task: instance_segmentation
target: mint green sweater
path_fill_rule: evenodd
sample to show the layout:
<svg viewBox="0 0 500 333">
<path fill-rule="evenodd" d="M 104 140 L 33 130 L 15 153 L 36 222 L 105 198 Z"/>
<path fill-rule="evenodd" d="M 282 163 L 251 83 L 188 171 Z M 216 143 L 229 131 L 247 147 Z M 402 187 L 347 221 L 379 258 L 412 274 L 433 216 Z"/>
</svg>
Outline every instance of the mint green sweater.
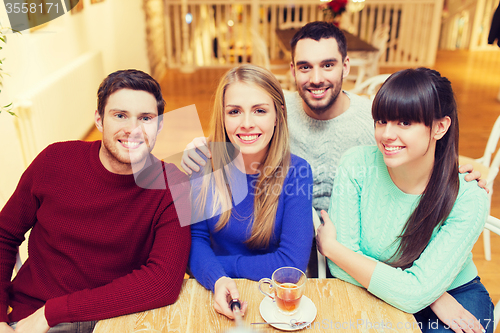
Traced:
<svg viewBox="0 0 500 333">
<path fill-rule="evenodd" d="M 418 203 L 420 195 L 405 194 L 395 185 L 391 179 L 381 153 L 376 146 L 353 147 L 343 155 L 335 180 L 329 210 L 329 215 L 337 230 L 337 241 L 356 252 L 378 261 L 369 284 L 368 291 L 390 304 L 406 312 L 415 313 L 430 305 L 446 291 L 461 286 L 477 276 L 477 270 L 472 260 L 471 249 L 482 231 L 488 212 L 488 200 L 486 191 L 478 187 L 476 182 L 466 182 L 460 174 L 460 189 L 454 206 L 449 216 L 440 228 L 436 228 L 426 249 L 410 268 L 403 270 L 384 264 L 396 251 L 399 243 L 398 238 L 408 218 Z M 358 282 L 328 259 L 328 264 L 333 276 L 354 284 L 360 286 Z"/>
</svg>

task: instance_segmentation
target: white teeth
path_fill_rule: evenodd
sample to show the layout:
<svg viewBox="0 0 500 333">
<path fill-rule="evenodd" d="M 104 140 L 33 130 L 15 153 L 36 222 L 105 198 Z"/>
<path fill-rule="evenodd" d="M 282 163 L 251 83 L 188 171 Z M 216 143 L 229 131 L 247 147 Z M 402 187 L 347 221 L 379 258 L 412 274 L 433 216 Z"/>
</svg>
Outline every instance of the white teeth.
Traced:
<svg viewBox="0 0 500 333">
<path fill-rule="evenodd" d="M 139 142 L 127 141 L 121 141 L 123 145 L 127 147 L 128 148 L 134 148 L 138 147 L 140 143 Z"/>
<path fill-rule="evenodd" d="M 385 150 L 390 151 L 395 151 L 403 149 L 403 147 L 398 146 L 396 147 L 392 147 L 384 146 Z"/>
<path fill-rule="evenodd" d="M 247 136 L 241 135 L 238 136 L 244 141 L 251 141 L 257 139 L 258 135 L 249 135 Z"/>
<path fill-rule="evenodd" d="M 320 89 L 322 90 L 311 90 L 312 93 L 317 95 L 321 94 L 325 92 L 325 89 Z"/>
</svg>

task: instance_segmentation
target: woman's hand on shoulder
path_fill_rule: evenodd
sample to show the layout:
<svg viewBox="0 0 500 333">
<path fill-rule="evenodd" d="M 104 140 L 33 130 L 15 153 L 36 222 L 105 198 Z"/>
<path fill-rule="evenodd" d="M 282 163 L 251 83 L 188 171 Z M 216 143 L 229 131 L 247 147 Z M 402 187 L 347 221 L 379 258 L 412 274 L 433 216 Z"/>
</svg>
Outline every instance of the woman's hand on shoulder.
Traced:
<svg viewBox="0 0 500 333">
<path fill-rule="evenodd" d="M 231 319 L 235 319 L 232 311 L 229 307 L 230 300 L 239 299 L 240 296 L 235 282 L 230 278 L 225 276 L 218 279 L 215 284 L 214 293 L 214 307 L 217 312 Z M 241 302 L 241 312 L 243 316 L 248 305 L 246 301 Z"/>
<path fill-rule="evenodd" d="M 452 330 L 458 333 L 463 332 L 470 333 L 468 332 L 480 333 L 485 332 L 480 322 L 453 297 L 449 293 L 445 292 L 443 295 L 430 305 L 431 309 L 442 322 Z"/>
<path fill-rule="evenodd" d="M 203 137 L 198 137 L 188 144 L 184 150 L 181 162 L 181 166 L 184 171 L 189 175 L 200 170 L 200 165 L 205 166 L 206 162 L 199 154 L 196 150 L 199 150 L 204 155 L 208 158 L 211 158 L 211 154 L 207 142 L 207 138 Z"/>
<path fill-rule="evenodd" d="M 478 186 L 484 189 L 489 194 L 489 190 L 486 186 L 486 180 L 480 178 L 482 174 L 478 171 L 473 169 L 473 165 L 471 164 L 466 164 L 461 166 L 460 165 L 459 172 L 462 173 L 468 173 L 465 177 L 464 179 L 469 182 L 475 180 L 478 182 Z"/>
</svg>

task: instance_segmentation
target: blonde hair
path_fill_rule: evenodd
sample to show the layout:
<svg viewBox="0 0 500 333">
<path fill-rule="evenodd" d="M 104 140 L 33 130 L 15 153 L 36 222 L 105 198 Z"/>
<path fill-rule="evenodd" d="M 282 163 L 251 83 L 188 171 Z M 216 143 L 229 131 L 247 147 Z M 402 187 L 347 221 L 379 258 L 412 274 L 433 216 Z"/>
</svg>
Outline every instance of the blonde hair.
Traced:
<svg viewBox="0 0 500 333">
<path fill-rule="evenodd" d="M 251 187 L 257 189 L 255 194 L 251 235 L 246 242 L 249 248 L 264 248 L 268 247 L 274 228 L 277 209 L 281 190 L 278 194 L 273 191 L 276 187 L 282 189 L 290 164 L 290 155 L 289 138 L 285 102 L 283 92 L 279 83 L 272 73 L 258 66 L 247 64 L 229 70 L 221 80 L 216 91 L 212 115 L 209 143 L 231 142 L 230 141 L 225 129 L 224 99 L 227 88 L 235 82 L 241 82 L 259 87 L 269 95 L 273 101 L 276 112 L 276 124 L 274 133 L 269 143 L 269 148 L 259 168 L 259 175 L 256 186 Z M 228 170 L 223 167 L 233 160 L 237 148 L 230 144 L 211 144 L 212 158 L 205 168 L 204 174 L 211 174 L 211 177 L 204 177 L 199 194 L 196 199 L 196 204 L 203 209 L 206 205 L 208 196 L 213 198 L 213 217 L 218 212 L 222 212 L 216 225 L 217 232 L 226 226 L 232 213 L 232 196 L 228 182 L 231 177 Z"/>
</svg>

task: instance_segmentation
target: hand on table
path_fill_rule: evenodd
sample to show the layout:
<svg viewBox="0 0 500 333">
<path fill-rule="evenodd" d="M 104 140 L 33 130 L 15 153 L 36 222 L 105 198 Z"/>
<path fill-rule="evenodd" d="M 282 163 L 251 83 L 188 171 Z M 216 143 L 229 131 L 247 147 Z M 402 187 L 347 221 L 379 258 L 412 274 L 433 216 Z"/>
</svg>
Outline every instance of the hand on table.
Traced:
<svg viewBox="0 0 500 333">
<path fill-rule="evenodd" d="M 443 295 L 430 305 L 431 309 L 442 322 L 455 332 L 459 333 L 463 332 L 470 333 L 481 333 L 485 331 L 479 321 L 468 311 L 452 296 L 446 292 Z"/>
<path fill-rule="evenodd" d="M 185 172 L 191 175 L 193 171 L 198 172 L 200 169 L 200 165 L 205 167 L 205 160 L 197 153 L 197 149 L 203 153 L 207 158 L 211 158 L 211 154 L 207 144 L 207 139 L 204 137 L 198 137 L 188 144 L 185 149 L 182 156 L 181 166 Z"/>
<path fill-rule="evenodd" d="M 0 322 L 0 333 L 15 333 L 14 329 L 13 329 L 5 322 Z"/>
<path fill-rule="evenodd" d="M 465 180 L 469 182 L 470 181 L 477 180 L 478 184 L 478 186 L 486 190 L 488 194 L 490 189 L 486 188 L 486 180 L 482 179 L 480 179 L 481 175 L 482 174 L 478 171 L 473 169 L 473 168 L 472 164 L 466 164 L 459 167 L 459 172 L 462 173 L 469 173 L 465 176 Z"/>
<path fill-rule="evenodd" d="M 215 284 L 214 293 L 214 307 L 217 312 L 224 315 L 230 319 L 234 319 L 233 313 L 229 307 L 228 299 L 239 299 L 240 296 L 235 283 L 231 278 L 227 277 L 220 277 Z M 241 302 L 241 312 L 243 316 L 245 312 L 247 307 L 247 301 Z"/>
<path fill-rule="evenodd" d="M 31 315 L 19 321 L 16 326 L 15 333 L 46 333 L 50 328 L 47 322 L 44 312 L 44 306 L 43 306 Z"/>
</svg>

